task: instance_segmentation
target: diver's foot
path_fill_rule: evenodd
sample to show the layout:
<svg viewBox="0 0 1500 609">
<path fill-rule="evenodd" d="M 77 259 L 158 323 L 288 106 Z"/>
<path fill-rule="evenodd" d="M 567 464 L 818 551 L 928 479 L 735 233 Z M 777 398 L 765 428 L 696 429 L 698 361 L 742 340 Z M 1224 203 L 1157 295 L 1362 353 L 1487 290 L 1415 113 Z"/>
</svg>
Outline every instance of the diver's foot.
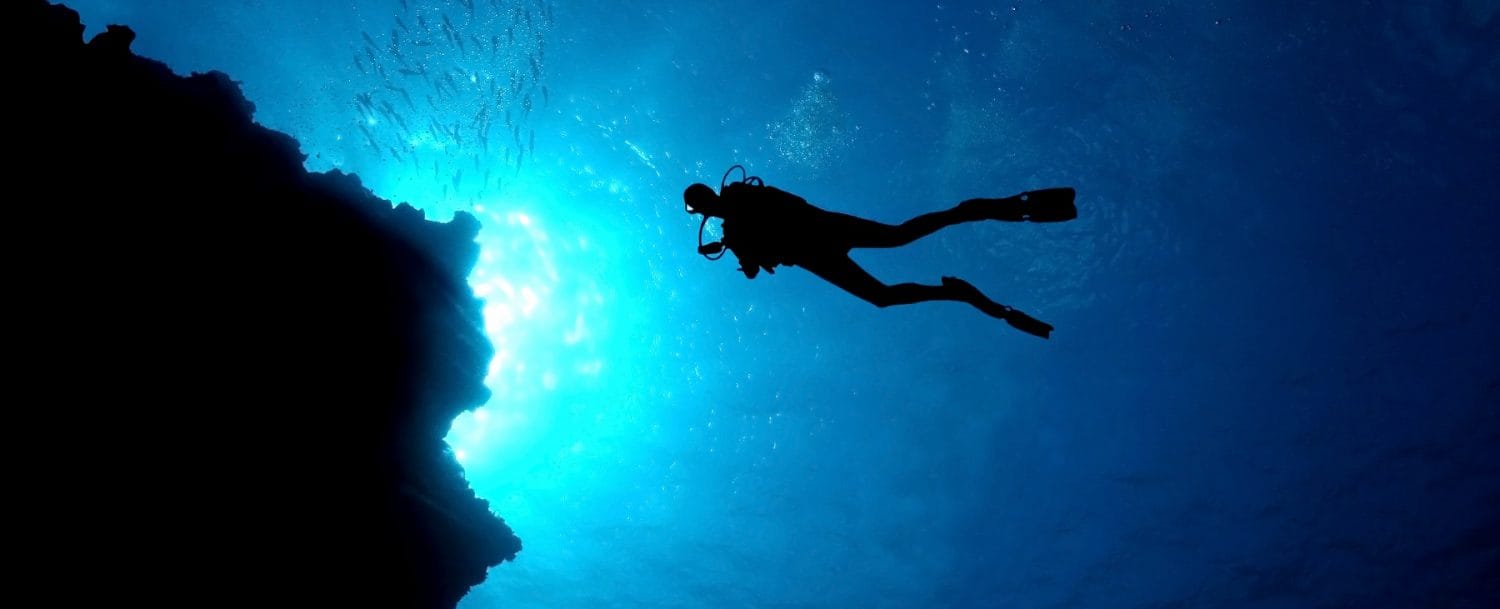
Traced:
<svg viewBox="0 0 1500 609">
<path fill-rule="evenodd" d="M 994 302 L 986 298 L 972 303 L 972 304 L 982 312 L 992 317 L 1002 320 L 1007 320 L 1011 314 L 1015 311 L 1012 307 Z"/>
<path fill-rule="evenodd" d="M 1045 339 L 1050 338 L 1050 333 L 1055 329 L 1052 325 L 1033 318 L 1025 313 L 1010 307 L 1002 305 L 1006 310 L 1005 321 L 1012 327 L 1032 335 Z"/>
<path fill-rule="evenodd" d="M 992 199 L 971 199 L 959 204 L 962 208 L 980 218 L 1005 221 L 1058 222 L 1075 219 L 1077 215 L 1075 200 L 1075 191 L 1071 186 L 1030 191 L 1012 197 Z"/>
</svg>

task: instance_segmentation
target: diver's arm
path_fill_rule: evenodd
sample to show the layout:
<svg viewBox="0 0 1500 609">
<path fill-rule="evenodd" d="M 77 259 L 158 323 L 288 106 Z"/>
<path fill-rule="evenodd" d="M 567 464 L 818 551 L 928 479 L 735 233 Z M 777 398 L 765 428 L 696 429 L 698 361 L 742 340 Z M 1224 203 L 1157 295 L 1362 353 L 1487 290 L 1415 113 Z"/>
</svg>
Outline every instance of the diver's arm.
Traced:
<svg viewBox="0 0 1500 609">
<path fill-rule="evenodd" d="M 754 279 L 762 269 L 774 275 L 775 262 L 767 262 L 767 256 L 757 248 L 752 245 L 755 241 L 744 241 L 739 238 L 744 228 L 739 221 L 725 221 L 722 242 L 724 247 L 733 251 L 740 264 L 739 270 L 749 279 Z"/>
<path fill-rule="evenodd" d="M 748 279 L 754 279 L 759 273 L 763 269 L 772 274 L 775 274 L 774 268 L 777 264 L 764 262 L 761 256 L 756 255 L 753 250 L 748 251 L 743 247 L 737 247 L 727 239 L 724 243 L 725 247 L 733 251 L 740 264 L 738 270 L 745 274 Z"/>
<path fill-rule="evenodd" d="M 754 279 L 759 273 L 762 268 L 774 274 L 774 269 L 765 266 L 756 260 L 751 256 L 741 254 L 739 250 L 734 250 L 736 257 L 740 263 L 739 270 L 745 274 L 748 279 Z"/>
</svg>

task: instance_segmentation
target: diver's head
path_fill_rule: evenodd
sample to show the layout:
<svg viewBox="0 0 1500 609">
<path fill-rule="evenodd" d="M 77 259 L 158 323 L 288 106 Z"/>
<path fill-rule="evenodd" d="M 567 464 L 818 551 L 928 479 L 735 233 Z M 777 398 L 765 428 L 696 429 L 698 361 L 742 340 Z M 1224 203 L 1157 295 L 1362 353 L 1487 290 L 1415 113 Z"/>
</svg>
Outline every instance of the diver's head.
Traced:
<svg viewBox="0 0 1500 609">
<path fill-rule="evenodd" d="M 719 197 L 711 187 L 701 183 L 694 183 L 684 191 L 685 210 L 689 213 L 700 213 L 712 217 L 723 217 L 723 205 Z"/>
</svg>

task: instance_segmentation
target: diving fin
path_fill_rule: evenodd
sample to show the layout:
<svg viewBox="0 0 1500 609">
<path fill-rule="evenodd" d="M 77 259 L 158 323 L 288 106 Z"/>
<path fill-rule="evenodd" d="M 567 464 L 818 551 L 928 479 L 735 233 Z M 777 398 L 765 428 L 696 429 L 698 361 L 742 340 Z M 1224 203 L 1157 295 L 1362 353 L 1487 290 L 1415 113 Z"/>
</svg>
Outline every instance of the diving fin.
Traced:
<svg viewBox="0 0 1500 609">
<path fill-rule="evenodd" d="M 1060 222 L 1074 219 L 1078 216 L 1075 204 L 1075 190 L 1069 186 L 1059 188 L 1050 188 L 1027 192 L 1017 196 L 1025 205 L 1026 211 L 1026 220 L 1034 222 Z"/>
<path fill-rule="evenodd" d="M 1050 338 L 1050 333 L 1054 327 L 1013 308 L 1009 308 L 1003 319 L 1011 326 L 1026 333 L 1045 339 Z"/>
<path fill-rule="evenodd" d="M 958 291 L 956 300 L 968 302 L 986 314 L 1006 321 L 1010 326 L 1032 335 L 1047 339 L 1054 327 L 1030 316 L 1012 307 L 995 302 L 983 296 L 971 283 L 955 277 L 944 276 L 941 283 L 944 287 Z"/>
<path fill-rule="evenodd" d="M 1071 186 L 1036 190 L 1005 198 L 985 198 L 965 200 L 958 208 L 978 218 L 1017 222 L 1025 221 L 1038 222 L 1060 222 L 1076 218 L 1075 191 Z"/>
</svg>

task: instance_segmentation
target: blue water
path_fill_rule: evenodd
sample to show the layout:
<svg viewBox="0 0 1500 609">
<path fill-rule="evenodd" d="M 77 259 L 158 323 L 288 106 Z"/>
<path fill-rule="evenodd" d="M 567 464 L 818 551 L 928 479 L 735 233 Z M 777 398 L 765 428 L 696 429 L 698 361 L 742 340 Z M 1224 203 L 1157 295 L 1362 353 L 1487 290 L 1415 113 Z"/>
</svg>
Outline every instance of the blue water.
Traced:
<svg viewBox="0 0 1500 609">
<path fill-rule="evenodd" d="M 499 354 L 488 378 L 495 399 L 455 422 L 450 441 L 477 489 L 524 539 L 525 549 L 467 597 L 466 609 L 640 607 L 1493 607 L 1499 605 L 1500 459 L 1500 339 L 1496 231 L 1500 224 L 1500 17 L 1494 2 L 915 2 L 476 0 L 472 17 L 457 0 L 245 1 L 84 0 L 72 3 L 92 28 L 123 21 L 139 32 L 135 50 L 185 72 L 220 68 L 242 82 L 261 123 L 301 139 L 310 169 L 356 171 L 378 195 L 419 205 L 439 220 L 466 209 L 484 221 L 484 258 L 472 278 Z M 877 309 L 793 267 L 748 282 L 728 259 L 713 264 L 695 254 L 697 220 L 682 212 L 681 189 L 696 180 L 713 184 L 734 163 L 823 207 L 892 222 L 971 198 L 1067 184 L 1078 188 L 1079 219 L 1068 223 L 959 225 L 899 250 L 857 252 L 856 259 L 891 283 L 955 275 L 1059 328 L 1044 342 L 953 302 Z M 397 73 L 390 38 L 397 15 L 412 30 L 422 14 L 430 33 L 397 35 L 408 69 L 454 75 L 455 86 Z M 436 24 L 445 13 L 468 43 L 459 51 Z M 366 64 L 364 30 L 386 78 Z"/>
</svg>

